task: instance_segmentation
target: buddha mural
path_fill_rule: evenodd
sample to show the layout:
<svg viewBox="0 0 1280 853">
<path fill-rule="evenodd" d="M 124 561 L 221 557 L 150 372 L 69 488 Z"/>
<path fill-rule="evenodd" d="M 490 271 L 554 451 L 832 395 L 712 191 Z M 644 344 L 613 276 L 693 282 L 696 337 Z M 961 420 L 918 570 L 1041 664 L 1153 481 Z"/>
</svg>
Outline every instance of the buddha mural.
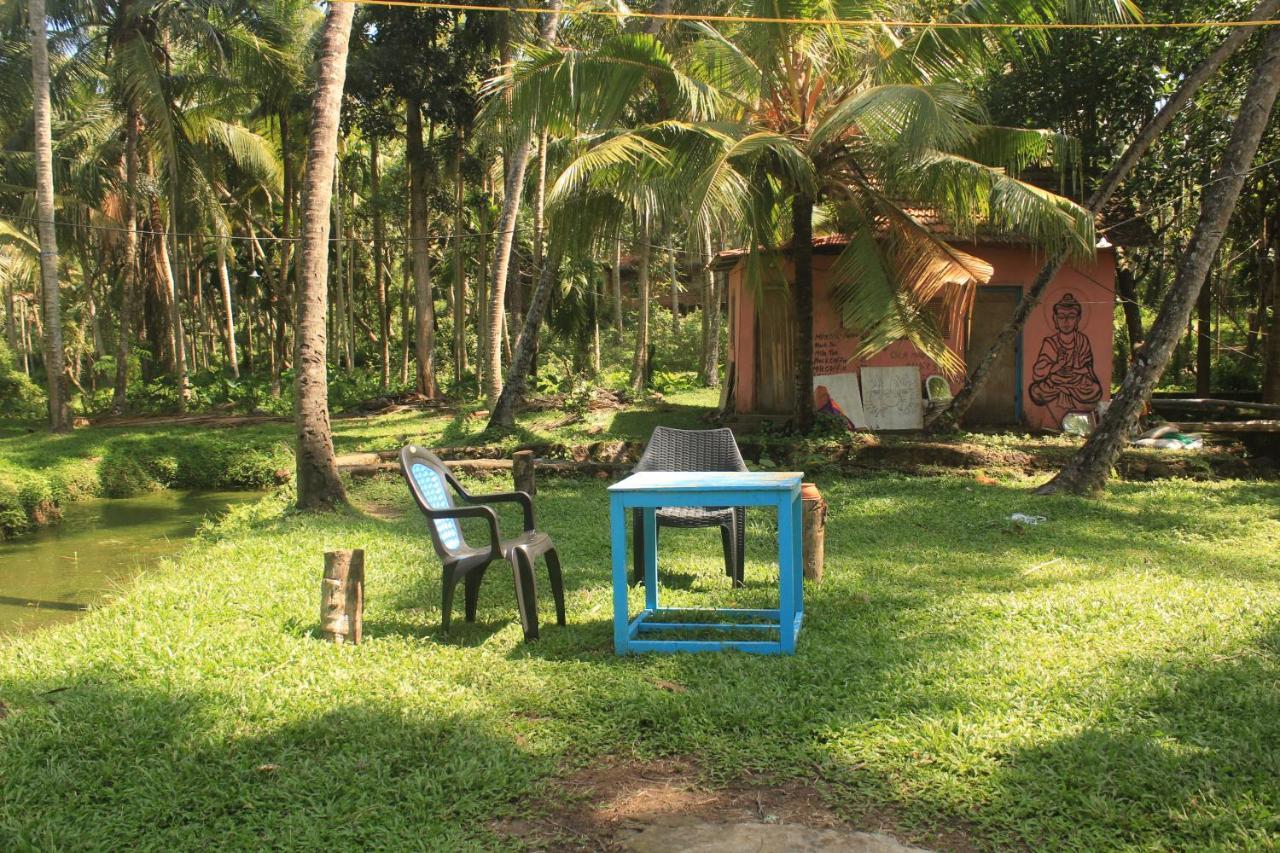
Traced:
<svg viewBox="0 0 1280 853">
<path fill-rule="evenodd" d="M 1035 362 L 1032 368 L 1032 381 L 1028 388 L 1028 395 L 1033 403 L 1047 409 L 1056 428 L 1061 428 L 1064 416 L 1073 412 L 1090 412 L 1102 396 L 1103 388 L 1094 368 L 1094 357 L 1089 339 L 1079 328 L 1082 317 L 1082 307 L 1073 294 L 1068 291 L 1053 307 L 1053 322 L 1056 331 L 1043 339 Z"/>
</svg>

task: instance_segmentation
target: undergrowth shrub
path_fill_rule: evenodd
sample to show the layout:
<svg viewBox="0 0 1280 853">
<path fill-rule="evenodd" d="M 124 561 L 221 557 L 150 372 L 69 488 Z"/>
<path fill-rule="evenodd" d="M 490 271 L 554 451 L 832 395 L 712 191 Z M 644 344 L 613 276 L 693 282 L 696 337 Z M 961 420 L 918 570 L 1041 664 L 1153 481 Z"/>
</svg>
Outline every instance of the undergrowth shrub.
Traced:
<svg viewBox="0 0 1280 853">
<path fill-rule="evenodd" d="M 131 454 L 112 452 L 103 458 L 99 464 L 99 477 L 101 485 L 101 494 L 106 497 L 115 498 L 129 497 L 162 488 L 162 484 L 151 473 L 143 462 Z"/>
<path fill-rule="evenodd" d="M 293 467 L 292 452 L 281 443 L 246 444 L 243 438 L 220 433 L 178 437 L 162 436 L 151 437 L 133 436 L 116 441 L 100 463 L 99 470 L 103 494 L 112 497 L 122 497 L 161 488 L 230 490 L 245 489 L 265 489 L 280 482 Z"/>
<path fill-rule="evenodd" d="M 30 378 L 16 368 L 13 354 L 6 342 L 0 339 L 0 416 L 27 418 L 35 418 L 41 416 L 44 406 L 44 393 Z"/>
</svg>

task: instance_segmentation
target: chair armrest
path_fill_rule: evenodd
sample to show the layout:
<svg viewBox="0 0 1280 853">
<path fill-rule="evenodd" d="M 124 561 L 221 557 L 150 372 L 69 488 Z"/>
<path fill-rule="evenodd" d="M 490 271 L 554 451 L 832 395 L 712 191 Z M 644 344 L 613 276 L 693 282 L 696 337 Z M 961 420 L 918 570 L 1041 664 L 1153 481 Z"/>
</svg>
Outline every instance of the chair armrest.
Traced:
<svg viewBox="0 0 1280 853">
<path fill-rule="evenodd" d="M 429 520 L 446 519 L 483 518 L 487 520 L 490 531 L 491 541 L 490 546 L 495 558 L 500 558 L 501 554 L 500 541 L 500 535 L 497 515 L 491 507 L 480 505 L 459 507 L 452 507 L 441 509 L 424 508 L 423 512 Z"/>
<path fill-rule="evenodd" d="M 524 531 L 529 532 L 535 530 L 533 503 L 529 494 L 521 491 L 480 495 L 464 495 L 464 499 L 471 503 L 502 502 L 515 502 L 520 504 L 523 511 L 524 521 Z"/>
</svg>

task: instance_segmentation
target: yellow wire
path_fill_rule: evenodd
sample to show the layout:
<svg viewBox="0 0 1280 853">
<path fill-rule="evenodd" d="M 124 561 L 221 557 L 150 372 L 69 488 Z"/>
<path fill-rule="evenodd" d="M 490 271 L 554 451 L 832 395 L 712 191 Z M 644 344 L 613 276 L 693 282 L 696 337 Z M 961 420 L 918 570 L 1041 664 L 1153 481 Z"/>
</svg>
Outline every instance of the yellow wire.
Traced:
<svg viewBox="0 0 1280 853">
<path fill-rule="evenodd" d="M 619 12 L 600 9 L 556 10 L 562 16 L 629 17 L 633 18 L 714 23 L 735 23 L 813 25 L 868 28 L 876 27 L 899 28 L 1061 30 L 1134 30 L 1266 27 L 1280 25 L 1280 19 L 1209 21 L 1071 23 L 1067 22 L 1023 23 L 920 21 L 865 19 L 816 19 L 646 12 L 640 11 Z M 537 7 L 490 6 L 477 4 L 406 0 L 332 0 L 359 4 L 458 11 L 505 12 L 520 14 L 546 14 L 550 10 Z"/>
</svg>

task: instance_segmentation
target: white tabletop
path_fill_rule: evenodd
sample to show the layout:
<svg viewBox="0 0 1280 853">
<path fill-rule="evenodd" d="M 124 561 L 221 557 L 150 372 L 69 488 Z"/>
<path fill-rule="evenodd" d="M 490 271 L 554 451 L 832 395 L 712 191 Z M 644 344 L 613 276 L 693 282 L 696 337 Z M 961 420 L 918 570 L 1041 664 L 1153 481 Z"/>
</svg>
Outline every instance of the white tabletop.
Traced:
<svg viewBox="0 0 1280 853">
<path fill-rule="evenodd" d="M 717 471 L 713 472 L 638 472 L 609 487 L 610 492 L 726 490 L 789 490 L 799 488 L 803 477 L 803 472 L 736 472 Z"/>
</svg>

